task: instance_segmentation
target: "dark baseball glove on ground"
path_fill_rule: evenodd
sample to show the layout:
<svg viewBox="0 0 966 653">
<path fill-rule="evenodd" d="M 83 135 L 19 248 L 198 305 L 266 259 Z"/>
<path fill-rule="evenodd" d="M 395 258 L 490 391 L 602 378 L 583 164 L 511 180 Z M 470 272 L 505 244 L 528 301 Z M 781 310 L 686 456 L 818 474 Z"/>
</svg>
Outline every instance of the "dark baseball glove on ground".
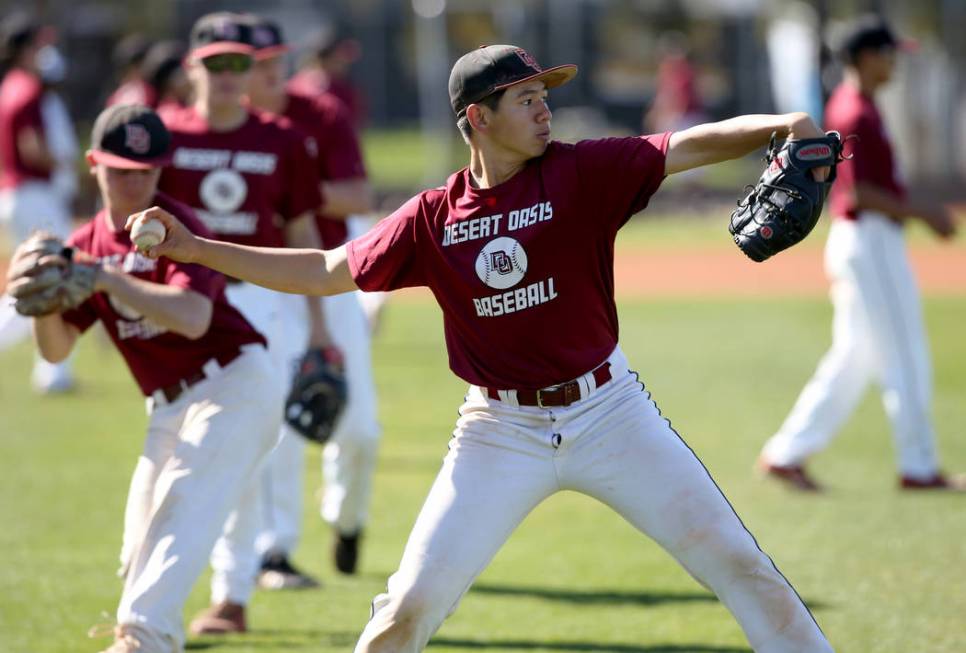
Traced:
<svg viewBox="0 0 966 653">
<path fill-rule="evenodd" d="M 773 134 L 765 159 L 768 165 L 759 180 L 732 213 L 729 230 L 739 248 L 752 260 L 759 262 L 803 240 L 811 231 L 819 219 L 828 190 L 835 178 L 836 166 L 842 159 L 842 140 L 838 132 L 829 131 L 824 138 L 788 139 L 778 148 Z M 815 181 L 811 170 L 824 166 L 831 168 L 825 181 Z"/>
<path fill-rule="evenodd" d="M 62 241 L 48 233 L 36 233 L 20 245 L 15 252 L 7 276 L 7 293 L 14 298 L 17 312 L 26 316 L 42 316 L 65 311 L 79 306 L 93 293 L 99 267 L 95 262 L 81 262 L 72 248 L 65 247 Z"/>
<path fill-rule="evenodd" d="M 347 387 L 340 355 L 336 349 L 309 349 L 301 360 L 285 405 L 285 420 L 294 429 L 309 440 L 324 444 L 332 435 L 335 425 L 345 406 L 347 398 Z"/>
</svg>

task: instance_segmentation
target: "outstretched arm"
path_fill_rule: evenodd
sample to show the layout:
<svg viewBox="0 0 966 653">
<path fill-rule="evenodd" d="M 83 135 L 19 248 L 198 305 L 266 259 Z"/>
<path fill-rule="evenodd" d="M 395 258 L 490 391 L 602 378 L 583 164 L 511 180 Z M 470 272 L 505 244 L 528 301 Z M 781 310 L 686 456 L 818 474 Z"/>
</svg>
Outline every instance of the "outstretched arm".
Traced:
<svg viewBox="0 0 966 653">
<path fill-rule="evenodd" d="M 309 295 L 333 295 L 358 289 L 349 271 L 345 246 L 330 250 L 252 247 L 202 238 L 194 235 L 169 213 L 158 207 L 153 207 L 129 217 L 125 228 L 130 230 L 137 221 L 155 218 L 164 223 L 167 233 L 163 242 L 144 253 L 152 258 L 164 256 L 176 261 L 200 264 L 230 276 L 278 291 Z"/>
<path fill-rule="evenodd" d="M 806 138 L 821 137 L 826 135 L 805 112 L 778 115 L 758 114 L 740 116 L 719 122 L 702 124 L 672 134 L 668 147 L 665 170 L 668 175 L 694 168 L 741 157 L 768 143 L 772 133 L 781 138 Z"/>
</svg>

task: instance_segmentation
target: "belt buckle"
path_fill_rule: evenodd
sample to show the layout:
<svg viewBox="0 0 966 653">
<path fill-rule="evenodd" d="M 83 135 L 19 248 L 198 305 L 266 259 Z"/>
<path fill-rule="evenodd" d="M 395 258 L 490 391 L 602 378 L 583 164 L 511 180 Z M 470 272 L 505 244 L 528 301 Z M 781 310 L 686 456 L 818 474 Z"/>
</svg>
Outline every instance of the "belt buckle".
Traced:
<svg viewBox="0 0 966 653">
<path fill-rule="evenodd" d="M 546 408 L 542 402 L 542 392 L 552 392 L 558 390 L 562 384 L 559 384 L 554 386 L 550 386 L 536 391 L 537 406 L 541 408 Z"/>
</svg>

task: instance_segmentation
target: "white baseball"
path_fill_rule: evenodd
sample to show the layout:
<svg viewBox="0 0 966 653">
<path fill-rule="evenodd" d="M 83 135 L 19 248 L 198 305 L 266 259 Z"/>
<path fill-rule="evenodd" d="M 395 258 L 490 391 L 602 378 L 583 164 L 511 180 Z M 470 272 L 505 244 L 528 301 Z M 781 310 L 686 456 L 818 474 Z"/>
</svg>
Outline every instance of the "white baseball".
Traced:
<svg viewBox="0 0 966 653">
<path fill-rule="evenodd" d="M 165 240 L 166 230 L 164 224 L 159 220 L 155 218 L 146 220 L 142 219 L 137 221 L 133 227 L 131 233 L 131 239 L 138 249 L 143 251 L 156 246 Z"/>
</svg>

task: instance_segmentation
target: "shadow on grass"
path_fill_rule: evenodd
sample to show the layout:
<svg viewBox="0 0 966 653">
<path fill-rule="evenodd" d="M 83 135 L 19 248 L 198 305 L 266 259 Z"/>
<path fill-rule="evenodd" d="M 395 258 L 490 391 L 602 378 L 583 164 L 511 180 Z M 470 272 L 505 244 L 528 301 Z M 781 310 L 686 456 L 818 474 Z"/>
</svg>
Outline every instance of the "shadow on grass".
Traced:
<svg viewBox="0 0 966 653">
<path fill-rule="evenodd" d="M 185 646 L 185 651 L 228 650 L 238 648 L 273 651 L 288 650 L 299 651 L 297 650 L 317 651 L 320 646 L 338 647 L 350 650 L 356 642 L 361 631 L 357 632 L 331 632 L 314 629 L 294 629 L 257 629 L 242 635 L 233 635 L 225 637 L 207 637 L 188 642 Z"/>
<path fill-rule="evenodd" d="M 646 606 L 677 603 L 718 603 L 717 596 L 707 592 L 620 591 L 607 589 L 589 590 L 571 590 L 530 586 L 520 586 L 483 583 L 478 583 L 471 586 L 470 593 L 509 596 L 522 596 L 557 601 L 591 605 L 598 604 L 610 605 L 633 604 Z M 829 605 L 819 601 L 805 600 L 806 604 L 811 611 L 823 610 Z"/>
<path fill-rule="evenodd" d="M 570 590 L 530 586 L 519 586 L 483 583 L 477 583 L 471 587 L 470 593 L 510 596 L 521 596 L 583 604 L 622 604 L 657 605 L 670 603 L 717 602 L 717 598 L 713 594 L 704 592 L 665 592 L 643 591 L 619 591 L 607 589 L 591 590 Z"/>
<path fill-rule="evenodd" d="M 751 649 L 724 646 L 713 646 L 698 644 L 666 644 L 648 645 L 590 642 L 545 642 L 525 640 L 489 640 L 442 638 L 435 638 L 429 643 L 429 648 L 446 646 L 448 647 L 474 649 L 522 649 L 547 650 L 567 652 L 630 653 L 753 653 Z"/>
</svg>

